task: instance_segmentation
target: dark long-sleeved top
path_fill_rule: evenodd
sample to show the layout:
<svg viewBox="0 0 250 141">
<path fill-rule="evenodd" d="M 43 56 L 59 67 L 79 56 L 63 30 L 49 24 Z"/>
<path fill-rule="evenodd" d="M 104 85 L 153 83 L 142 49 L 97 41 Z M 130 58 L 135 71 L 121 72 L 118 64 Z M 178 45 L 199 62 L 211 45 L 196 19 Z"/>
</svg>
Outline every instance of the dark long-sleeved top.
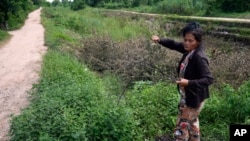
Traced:
<svg viewBox="0 0 250 141">
<path fill-rule="evenodd" d="M 185 71 L 184 76 L 185 79 L 189 80 L 188 86 L 185 87 L 186 103 L 186 105 L 193 108 L 197 108 L 199 107 L 201 102 L 202 102 L 207 98 L 209 98 L 209 90 L 208 86 L 213 83 L 213 78 L 211 73 L 209 69 L 209 64 L 208 59 L 201 45 L 195 49 L 194 53 L 190 56 L 188 65 L 187 66 Z M 169 48 L 170 49 L 175 50 L 183 54 L 182 59 L 181 59 L 177 68 L 177 72 L 179 75 L 181 61 L 182 62 L 183 61 L 188 53 L 184 48 L 184 46 L 182 42 L 175 42 L 174 40 L 166 39 L 160 39 L 159 43 L 165 47 Z"/>
</svg>

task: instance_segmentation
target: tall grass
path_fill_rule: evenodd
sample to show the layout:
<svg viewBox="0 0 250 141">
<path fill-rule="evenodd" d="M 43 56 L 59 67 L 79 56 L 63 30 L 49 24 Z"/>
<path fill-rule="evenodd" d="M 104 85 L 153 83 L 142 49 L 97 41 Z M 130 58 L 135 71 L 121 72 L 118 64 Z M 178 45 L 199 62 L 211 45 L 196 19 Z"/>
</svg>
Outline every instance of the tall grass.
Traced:
<svg viewBox="0 0 250 141">
<path fill-rule="evenodd" d="M 92 37 L 93 36 L 102 34 L 106 34 L 110 35 L 113 39 L 118 40 L 125 40 L 131 38 L 135 38 L 141 35 L 149 35 L 149 33 L 147 29 L 139 24 L 139 23 L 143 24 L 143 21 L 133 21 L 122 18 L 113 17 L 107 17 L 100 12 L 100 10 L 87 8 L 81 11 L 77 12 L 70 11 L 70 9 L 62 8 L 57 8 L 57 10 L 53 9 L 54 8 L 46 9 L 45 7 L 45 16 L 53 19 L 53 23 L 50 23 L 55 25 L 60 29 L 58 30 L 65 28 L 75 32 L 79 34 L 84 38 Z M 67 35 L 70 36 L 70 34 Z"/>
<path fill-rule="evenodd" d="M 0 30 L 0 43 L 6 40 L 9 36 L 9 35 L 6 31 Z"/>
<path fill-rule="evenodd" d="M 205 8 L 205 4 L 202 2 L 198 2 L 198 1 L 194 4 L 192 0 L 174 0 L 176 1 L 170 0 L 166 0 L 159 2 L 155 7 L 154 5 L 153 9 L 152 9 L 154 13 L 167 13 L 171 14 L 186 15 L 199 15 L 204 13 Z"/>
</svg>

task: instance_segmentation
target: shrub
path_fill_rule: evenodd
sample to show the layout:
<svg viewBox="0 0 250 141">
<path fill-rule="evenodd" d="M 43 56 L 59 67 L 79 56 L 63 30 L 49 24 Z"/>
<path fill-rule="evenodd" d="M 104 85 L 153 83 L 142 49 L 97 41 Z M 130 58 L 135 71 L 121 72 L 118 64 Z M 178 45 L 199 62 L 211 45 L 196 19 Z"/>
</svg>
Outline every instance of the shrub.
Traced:
<svg viewBox="0 0 250 141">
<path fill-rule="evenodd" d="M 138 37 L 135 39 L 131 39 L 126 41 L 120 42 L 116 42 L 112 40 L 109 36 L 102 36 L 90 38 L 87 38 L 82 41 L 83 47 L 79 48 L 79 56 L 86 64 L 91 64 L 91 68 L 99 72 L 110 71 L 118 75 L 122 78 L 128 83 L 141 80 L 147 80 L 156 81 L 165 79 L 173 79 L 176 62 L 178 62 L 172 58 L 178 58 L 173 51 L 167 50 L 156 45 L 151 45 L 148 39 Z"/>
<path fill-rule="evenodd" d="M 179 96 L 176 90 L 176 86 L 172 84 L 158 83 L 154 85 L 149 81 L 137 81 L 134 86 L 133 89 L 128 92 L 125 97 L 126 99 L 126 105 L 134 110 L 134 115 L 138 123 L 138 126 L 143 129 L 143 136 L 149 140 L 158 135 L 168 134 L 172 134 L 172 132 L 176 122 L 177 108 L 178 98 Z"/>
<path fill-rule="evenodd" d="M 158 5 L 156 7 L 155 5 L 155 10 L 153 11 L 156 11 L 158 13 L 169 13 L 173 14 L 188 15 L 192 15 L 192 14 L 197 12 L 198 9 L 195 9 L 195 7 L 193 3 L 193 1 L 187 0 L 174 0 L 176 1 L 169 0 L 165 0 L 156 4 Z"/>
<path fill-rule="evenodd" d="M 250 81 L 246 81 L 243 85 L 236 89 L 231 86 L 227 84 L 224 85 L 222 90 L 218 91 L 212 91 L 212 93 L 211 98 L 207 100 L 204 110 L 201 113 L 201 129 L 206 137 L 209 137 L 213 139 L 222 140 L 228 140 L 229 138 L 229 125 L 234 124 L 247 124 L 249 121 L 249 111 L 250 101 L 249 97 L 250 91 L 249 87 Z"/>
</svg>

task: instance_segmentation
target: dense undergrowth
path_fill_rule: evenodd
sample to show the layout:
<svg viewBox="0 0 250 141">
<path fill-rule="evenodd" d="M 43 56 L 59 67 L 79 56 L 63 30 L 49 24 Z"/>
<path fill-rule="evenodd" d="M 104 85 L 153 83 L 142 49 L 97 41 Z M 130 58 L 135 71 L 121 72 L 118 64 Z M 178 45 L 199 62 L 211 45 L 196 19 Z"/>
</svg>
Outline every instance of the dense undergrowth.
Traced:
<svg viewBox="0 0 250 141">
<path fill-rule="evenodd" d="M 174 75 L 175 67 L 180 55 L 154 44 L 149 41 L 151 34 L 157 34 L 178 39 L 172 28 L 166 34 L 165 21 L 152 20 L 137 18 L 121 17 L 115 18 L 107 15 L 96 9 L 87 9 L 77 12 L 73 12 L 66 8 L 44 8 L 42 16 L 46 32 L 45 43 L 50 48 L 44 59 L 40 82 L 33 87 L 31 105 L 24 110 L 21 115 L 13 117 L 10 134 L 12 141 L 32 140 L 51 141 L 85 140 L 94 141 L 104 140 L 111 141 L 122 140 L 126 141 L 133 140 L 137 141 L 148 140 L 155 140 L 156 136 L 168 135 L 171 139 L 177 113 L 178 96 L 175 84 L 170 82 Z M 215 86 L 211 86 L 211 97 L 206 103 L 200 117 L 202 136 L 202 140 L 209 141 L 229 141 L 229 124 L 250 124 L 250 84 L 249 77 L 240 80 L 232 86 L 222 82 L 230 82 L 227 78 L 231 71 L 238 72 L 237 68 L 232 68 L 232 60 L 239 64 L 238 68 L 249 74 L 242 66 L 246 63 L 236 60 L 239 53 L 247 62 L 246 50 L 236 51 L 238 43 L 225 42 L 206 36 L 207 52 L 211 58 L 211 69 L 217 80 Z M 241 78 L 237 76 L 231 79 Z M 215 51 L 213 46 L 217 47 Z"/>
</svg>

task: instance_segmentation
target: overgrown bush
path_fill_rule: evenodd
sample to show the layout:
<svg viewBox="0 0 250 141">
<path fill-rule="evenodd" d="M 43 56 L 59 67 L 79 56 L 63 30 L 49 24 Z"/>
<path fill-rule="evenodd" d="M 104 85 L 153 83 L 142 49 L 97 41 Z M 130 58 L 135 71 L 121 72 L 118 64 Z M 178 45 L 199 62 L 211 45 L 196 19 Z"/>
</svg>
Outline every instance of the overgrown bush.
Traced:
<svg viewBox="0 0 250 141">
<path fill-rule="evenodd" d="M 176 1 L 170 0 L 165 0 L 156 4 L 156 6 L 154 6 L 154 10 L 152 10 L 156 13 L 167 13 L 172 14 L 187 15 L 191 15 L 195 13 L 197 14 L 198 12 L 202 11 L 203 8 L 202 3 L 193 3 L 193 0 L 174 0 Z"/>
<path fill-rule="evenodd" d="M 250 86 L 250 81 L 246 81 L 246 82 L 238 88 L 234 88 L 229 85 L 225 84 L 222 90 L 218 91 L 213 90 L 212 93 L 211 98 L 206 101 L 205 107 L 201 113 L 200 120 L 201 118 L 201 126 L 202 134 L 207 138 L 211 138 L 210 140 L 212 141 L 214 138 L 218 140 L 229 140 L 229 125 L 234 124 L 248 124 L 249 118 L 250 109 L 248 108 L 250 105 L 250 99 L 249 97 L 250 93 L 249 84 Z"/>
<path fill-rule="evenodd" d="M 250 61 L 249 50 L 247 45 L 243 45 L 239 43 L 235 42 L 232 42 L 222 41 L 222 39 L 218 39 L 212 38 L 208 36 L 206 39 L 205 43 L 206 47 L 206 50 L 210 58 L 210 67 L 214 77 L 216 81 L 215 81 L 217 86 L 220 87 L 222 86 L 220 85 L 226 83 L 238 88 L 243 82 L 249 80 L 250 73 L 249 69 L 250 65 L 248 62 Z"/>
<path fill-rule="evenodd" d="M 77 0 L 73 1 L 73 2 L 70 7 L 71 7 L 72 10 L 80 10 L 85 8 L 86 7 L 86 3 L 84 1 L 80 0 Z"/>
<path fill-rule="evenodd" d="M 109 71 L 118 75 L 124 79 L 127 83 L 131 83 L 135 81 L 144 80 L 148 80 L 156 82 L 160 80 L 170 80 L 174 79 L 175 74 L 175 70 L 176 64 L 178 57 L 177 53 L 165 49 L 155 44 L 155 45 L 147 39 L 142 37 L 138 37 L 138 38 L 120 42 L 113 41 L 108 35 L 103 35 L 99 37 L 87 38 L 83 40 L 83 47 L 79 48 L 79 56 L 86 64 L 91 64 L 91 68 L 95 70 L 100 72 Z"/>
<path fill-rule="evenodd" d="M 250 3 L 249 1 L 241 0 L 236 1 L 230 0 L 210 0 L 210 1 L 208 0 L 207 3 L 208 8 L 207 11 L 208 14 L 210 10 L 211 12 L 215 11 L 218 11 L 218 8 L 220 11 L 227 12 L 245 12 L 249 10 Z"/>
<path fill-rule="evenodd" d="M 143 129 L 143 134 L 145 139 L 152 140 L 157 136 L 160 136 L 166 134 L 172 135 L 175 126 L 177 113 L 177 108 L 179 96 L 176 90 L 176 86 L 170 83 L 169 84 L 165 83 L 158 83 L 154 85 L 149 81 L 138 81 L 131 90 L 126 93 L 125 97 L 126 105 L 134 110 L 134 115 L 139 125 L 138 126 Z"/>
<path fill-rule="evenodd" d="M 111 2 L 107 3 L 105 3 L 102 5 L 106 8 L 111 9 L 119 9 L 123 7 L 126 7 L 124 4 L 115 2 Z"/>
</svg>

